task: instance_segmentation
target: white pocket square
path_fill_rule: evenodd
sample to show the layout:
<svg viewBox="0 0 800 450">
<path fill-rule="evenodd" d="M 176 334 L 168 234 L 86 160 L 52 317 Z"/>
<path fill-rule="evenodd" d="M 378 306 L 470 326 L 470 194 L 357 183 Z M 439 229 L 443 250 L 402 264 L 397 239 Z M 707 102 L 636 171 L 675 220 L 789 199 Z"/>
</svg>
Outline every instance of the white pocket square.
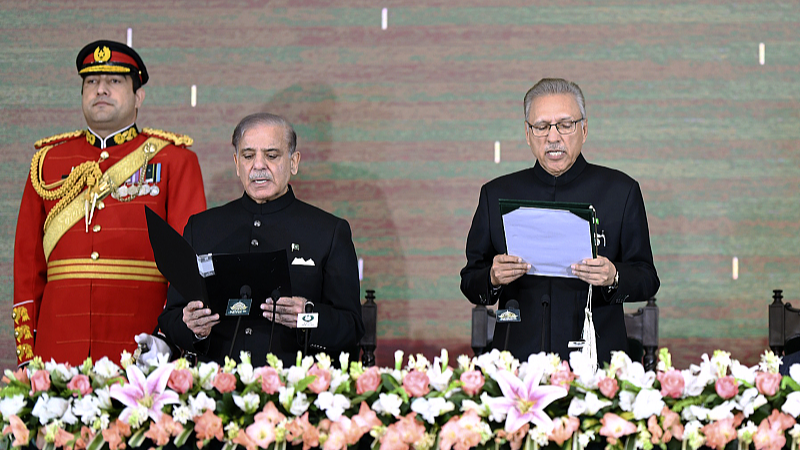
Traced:
<svg viewBox="0 0 800 450">
<path fill-rule="evenodd" d="M 302 259 L 304 258 L 295 257 L 291 264 L 293 265 L 306 266 L 315 266 L 313 259 L 309 258 L 308 260 Z"/>
</svg>

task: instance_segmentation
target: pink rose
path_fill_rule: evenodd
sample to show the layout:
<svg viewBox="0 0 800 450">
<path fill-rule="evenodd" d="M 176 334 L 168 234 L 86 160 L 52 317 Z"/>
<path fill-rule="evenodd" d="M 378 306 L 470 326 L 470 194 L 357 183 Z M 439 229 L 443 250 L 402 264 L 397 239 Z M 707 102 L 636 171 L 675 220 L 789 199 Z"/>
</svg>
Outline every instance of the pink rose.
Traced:
<svg viewBox="0 0 800 450">
<path fill-rule="evenodd" d="M 618 383 L 616 379 L 607 377 L 603 377 L 598 383 L 599 391 L 605 396 L 610 399 L 613 399 L 616 394 L 619 390 Z"/>
<path fill-rule="evenodd" d="M 403 379 L 403 387 L 410 396 L 415 397 L 424 397 L 429 391 L 429 379 L 426 373 L 412 369 Z"/>
<path fill-rule="evenodd" d="M 730 399 L 738 394 L 738 384 L 736 380 L 731 376 L 725 376 L 717 379 L 715 383 L 715 388 L 716 392 L 721 398 L 726 399 Z"/>
<path fill-rule="evenodd" d="M 271 395 L 277 393 L 284 384 L 281 380 L 278 371 L 272 367 L 263 367 L 256 370 L 256 377 L 261 376 L 261 384 L 263 392 Z"/>
<path fill-rule="evenodd" d="M 215 378 L 214 383 L 214 387 L 221 393 L 225 393 L 234 391 L 236 387 L 236 376 L 230 373 L 219 372 Z"/>
<path fill-rule="evenodd" d="M 661 385 L 661 392 L 662 397 L 670 397 L 676 399 L 680 398 L 683 392 L 685 386 L 685 382 L 682 373 L 674 368 L 666 372 L 657 372 L 657 378 Z"/>
<path fill-rule="evenodd" d="M 308 375 L 313 375 L 317 378 L 307 387 L 314 393 L 318 394 L 327 390 L 330 385 L 331 379 L 331 375 L 328 370 L 324 370 L 320 368 L 315 364 L 308 370 Z"/>
<path fill-rule="evenodd" d="M 357 394 L 361 395 L 367 392 L 373 392 L 377 390 L 381 382 L 381 377 L 379 373 L 378 368 L 373 366 L 365 371 L 357 378 L 356 382 Z"/>
<path fill-rule="evenodd" d="M 51 382 L 49 373 L 45 370 L 38 370 L 32 374 L 30 378 L 32 391 L 31 390 L 31 394 L 41 391 L 46 391 L 51 387 Z"/>
<path fill-rule="evenodd" d="M 485 380 L 480 370 L 472 370 L 470 371 L 466 371 L 461 374 L 460 380 L 463 384 L 462 389 L 467 395 L 473 396 L 479 393 L 483 386 L 485 382 Z"/>
<path fill-rule="evenodd" d="M 562 361 L 557 369 L 550 377 L 550 384 L 554 386 L 560 386 L 566 389 L 569 389 L 569 384 L 576 378 L 575 374 L 571 371 L 567 361 Z"/>
<path fill-rule="evenodd" d="M 87 395 L 92 392 L 91 382 L 88 376 L 80 374 L 73 377 L 67 385 L 67 388 L 71 390 L 78 391 L 81 396 Z M 78 393 L 74 393 L 73 396 L 78 396 Z"/>
<path fill-rule="evenodd" d="M 774 396 L 777 392 L 780 386 L 782 379 L 782 374 L 772 373 L 760 372 L 757 373 L 755 383 L 757 388 L 760 393 L 768 397 Z"/>
<path fill-rule="evenodd" d="M 188 369 L 181 369 L 179 370 L 173 370 L 170 375 L 168 381 L 168 387 L 181 394 L 185 393 L 193 387 L 193 377 L 191 371 Z"/>
</svg>

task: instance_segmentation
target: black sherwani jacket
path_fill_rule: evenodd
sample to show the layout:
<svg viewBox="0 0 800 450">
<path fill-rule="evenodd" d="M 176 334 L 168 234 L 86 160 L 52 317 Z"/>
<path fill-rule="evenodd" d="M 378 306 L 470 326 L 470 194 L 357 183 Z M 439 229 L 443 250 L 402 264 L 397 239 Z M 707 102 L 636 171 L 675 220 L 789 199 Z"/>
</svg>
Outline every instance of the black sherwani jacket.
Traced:
<svg viewBox="0 0 800 450">
<path fill-rule="evenodd" d="M 358 343 L 364 333 L 361 311 L 357 259 L 348 222 L 322 210 L 296 199 L 290 185 L 288 192 L 274 201 L 258 204 L 246 195 L 227 204 L 192 216 L 184 229 L 184 237 L 192 246 L 197 254 L 267 252 L 285 249 L 288 257 L 293 296 L 303 296 L 315 304 L 314 311 L 319 313 L 319 327 L 310 331 L 309 353 L 325 352 L 336 360 L 340 352 L 349 351 L 351 360 L 358 359 Z M 159 318 L 159 326 L 171 341 L 184 350 L 197 353 L 199 360 L 223 362 L 230 350 L 237 319 L 223 317 L 220 323 L 214 326 L 208 338 L 198 341 L 182 320 L 182 311 L 191 299 L 184 299 L 174 288 L 169 288 L 166 307 Z M 272 322 L 259 315 L 254 318 L 242 317 L 231 356 L 238 360 L 240 351 L 250 351 L 253 366 L 266 365 Z M 276 324 L 271 351 L 289 366 L 294 364 L 298 350 L 303 348 L 302 331 Z M 295 257 L 314 261 L 314 266 L 292 264 Z M 265 299 L 253 299 L 252 308 L 259 308 Z"/>
<path fill-rule="evenodd" d="M 503 199 L 590 203 L 595 207 L 599 223 L 598 234 L 605 234 L 605 245 L 598 245 L 598 254 L 607 257 L 619 271 L 619 288 L 611 294 L 606 287 L 594 287 L 592 299 L 599 361 L 609 361 L 611 350 L 626 350 L 627 344 L 622 303 L 628 301 L 643 301 L 656 294 L 660 284 L 653 261 L 644 203 L 638 183 L 620 171 L 587 163 L 581 154 L 573 166 L 558 178 L 550 175 L 537 163 L 531 168 L 497 178 L 482 186 L 479 202 L 466 243 L 467 265 L 461 270 L 461 291 L 474 304 L 492 304 L 498 301 L 501 310 L 508 300 L 515 299 L 520 303 L 521 323 L 511 323 L 507 349 L 516 357 L 525 361 L 530 354 L 544 351 L 557 353 L 565 360 L 574 349 L 568 347 L 569 341 L 580 340 L 589 285 L 579 279 L 525 275 L 496 292 L 492 292 L 489 273 L 494 255 L 506 253 L 506 246 L 498 200 Z M 494 336 L 493 347 L 503 349 L 507 330 L 505 324 L 498 324 Z"/>
</svg>

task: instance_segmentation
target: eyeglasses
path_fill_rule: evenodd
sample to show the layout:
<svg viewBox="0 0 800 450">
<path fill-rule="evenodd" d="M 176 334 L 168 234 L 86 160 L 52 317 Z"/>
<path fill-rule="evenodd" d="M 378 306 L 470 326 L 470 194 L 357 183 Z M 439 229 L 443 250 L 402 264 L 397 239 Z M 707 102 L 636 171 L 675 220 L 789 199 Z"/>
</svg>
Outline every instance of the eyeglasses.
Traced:
<svg viewBox="0 0 800 450">
<path fill-rule="evenodd" d="M 554 126 L 560 135 L 571 135 L 577 130 L 576 124 L 586 119 L 584 117 L 576 120 L 566 120 L 555 123 L 544 123 L 530 124 L 526 119 L 526 123 L 530 128 L 534 137 L 543 137 L 549 134 L 551 127 Z"/>
</svg>

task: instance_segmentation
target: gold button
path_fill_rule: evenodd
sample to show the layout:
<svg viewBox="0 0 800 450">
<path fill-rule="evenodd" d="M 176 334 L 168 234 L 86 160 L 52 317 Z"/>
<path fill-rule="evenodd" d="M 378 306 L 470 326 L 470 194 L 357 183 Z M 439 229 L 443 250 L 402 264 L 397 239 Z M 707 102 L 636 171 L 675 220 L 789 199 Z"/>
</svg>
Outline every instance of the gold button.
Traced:
<svg viewBox="0 0 800 450">
<path fill-rule="evenodd" d="M 14 312 L 12 309 L 12 319 L 16 319 L 17 318 L 17 314 L 15 310 Z"/>
<path fill-rule="evenodd" d="M 99 201 L 96 206 L 98 210 L 100 210 L 104 209 L 105 205 L 104 205 L 103 201 Z"/>
<path fill-rule="evenodd" d="M 22 351 L 18 346 L 16 349 L 16 353 L 19 358 L 20 355 L 21 357 Z"/>
<path fill-rule="evenodd" d="M 98 224 L 97 224 L 93 226 L 92 230 L 96 233 L 100 231 L 101 230 L 101 226 Z"/>
<path fill-rule="evenodd" d="M 96 260 L 99 259 L 99 253 L 97 252 L 92 252 L 90 256 L 92 260 Z"/>
<path fill-rule="evenodd" d="M 15 330 L 14 333 L 15 338 L 18 338 L 19 336 L 19 331 L 17 330 Z"/>
<path fill-rule="evenodd" d="M 102 151 L 100 155 L 101 161 L 107 159 L 109 157 L 109 153 L 106 151 Z"/>
</svg>

